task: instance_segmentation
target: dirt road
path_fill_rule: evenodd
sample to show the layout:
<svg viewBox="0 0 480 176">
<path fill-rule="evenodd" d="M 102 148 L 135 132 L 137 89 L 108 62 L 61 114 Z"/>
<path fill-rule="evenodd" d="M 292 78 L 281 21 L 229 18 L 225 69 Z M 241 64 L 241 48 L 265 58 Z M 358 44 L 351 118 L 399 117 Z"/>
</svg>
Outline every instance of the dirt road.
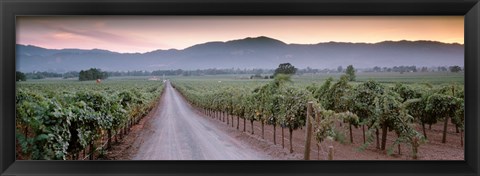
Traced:
<svg viewBox="0 0 480 176">
<path fill-rule="evenodd" d="M 140 135 L 133 141 L 139 145 L 138 152 L 134 155 L 133 160 L 262 160 L 269 159 L 269 156 L 255 150 L 238 140 L 226 134 L 220 130 L 206 118 L 195 112 L 192 108 L 171 85 L 168 81 L 165 86 L 164 94 L 152 118 L 147 121 L 145 127 Z"/>
</svg>

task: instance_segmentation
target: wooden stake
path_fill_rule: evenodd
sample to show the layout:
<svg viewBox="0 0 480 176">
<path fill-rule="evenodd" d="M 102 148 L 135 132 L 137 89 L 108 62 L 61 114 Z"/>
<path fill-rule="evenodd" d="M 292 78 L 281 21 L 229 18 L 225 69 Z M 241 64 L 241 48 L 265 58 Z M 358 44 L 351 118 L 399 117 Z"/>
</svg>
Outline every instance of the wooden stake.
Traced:
<svg viewBox="0 0 480 176">
<path fill-rule="evenodd" d="M 334 156 L 334 150 L 333 146 L 329 146 L 328 149 L 328 160 L 333 160 Z"/>
<path fill-rule="evenodd" d="M 307 109 L 306 126 L 306 134 L 305 147 L 304 156 L 304 160 L 309 160 L 310 158 L 310 152 L 312 133 L 312 125 L 310 121 L 310 117 L 312 116 L 313 110 L 313 104 L 312 102 L 308 102 L 307 105 Z"/>
</svg>

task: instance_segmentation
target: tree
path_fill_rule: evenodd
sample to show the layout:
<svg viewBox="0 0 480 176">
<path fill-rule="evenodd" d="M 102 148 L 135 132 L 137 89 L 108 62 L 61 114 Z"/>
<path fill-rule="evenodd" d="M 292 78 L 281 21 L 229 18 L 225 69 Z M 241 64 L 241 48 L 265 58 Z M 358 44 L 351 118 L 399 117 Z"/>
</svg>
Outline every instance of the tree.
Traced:
<svg viewBox="0 0 480 176">
<path fill-rule="evenodd" d="M 294 66 L 289 63 L 284 63 L 280 64 L 276 70 L 275 69 L 274 76 L 276 76 L 278 74 L 285 74 L 290 75 L 295 74 L 297 70 L 298 69 L 294 67 Z"/>
<path fill-rule="evenodd" d="M 338 66 L 337 68 L 337 72 L 341 73 L 342 71 L 343 73 L 343 67 L 342 66 Z"/>
<path fill-rule="evenodd" d="M 456 72 L 454 73 L 459 72 L 463 69 L 462 68 L 456 65 L 454 66 L 450 66 L 449 69 L 451 72 Z"/>
<path fill-rule="evenodd" d="M 428 72 L 428 68 L 426 67 L 422 67 L 421 70 L 421 72 Z"/>
<path fill-rule="evenodd" d="M 109 75 L 105 72 L 103 72 L 99 69 L 94 68 L 90 68 L 90 69 L 85 71 L 83 70 L 80 71 L 79 76 L 79 80 L 82 81 L 92 80 L 101 79 L 106 79 L 108 76 Z"/>
<path fill-rule="evenodd" d="M 17 71 L 16 72 L 16 81 L 26 81 L 26 77 L 24 73 Z"/>
<path fill-rule="evenodd" d="M 356 77 L 355 74 L 355 70 L 353 66 L 352 65 L 348 65 L 350 66 L 347 66 L 346 73 L 348 75 L 349 81 L 355 81 Z"/>
</svg>

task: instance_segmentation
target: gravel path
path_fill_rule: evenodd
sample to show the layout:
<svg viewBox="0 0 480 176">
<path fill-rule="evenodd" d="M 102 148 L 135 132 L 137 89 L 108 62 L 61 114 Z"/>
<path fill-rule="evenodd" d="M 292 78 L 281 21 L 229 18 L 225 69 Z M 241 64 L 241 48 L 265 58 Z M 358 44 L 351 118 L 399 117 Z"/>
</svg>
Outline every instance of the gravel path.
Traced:
<svg viewBox="0 0 480 176">
<path fill-rule="evenodd" d="M 206 118 L 198 114 L 181 96 L 171 85 L 168 81 L 165 86 L 164 94 L 152 118 L 147 121 L 145 127 L 135 141 L 140 143 L 138 151 L 132 159 L 135 160 L 263 160 L 271 158 L 268 155 L 260 153 L 241 141 L 227 134 Z"/>
</svg>

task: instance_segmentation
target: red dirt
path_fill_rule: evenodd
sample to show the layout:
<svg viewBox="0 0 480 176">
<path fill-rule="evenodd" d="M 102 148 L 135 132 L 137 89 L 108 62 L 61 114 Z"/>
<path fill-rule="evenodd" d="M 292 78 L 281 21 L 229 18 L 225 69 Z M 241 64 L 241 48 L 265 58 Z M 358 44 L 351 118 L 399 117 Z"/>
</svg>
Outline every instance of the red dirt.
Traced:
<svg viewBox="0 0 480 176">
<path fill-rule="evenodd" d="M 250 122 L 247 120 L 246 132 L 243 132 L 243 119 L 240 118 L 240 127 L 238 132 L 236 128 L 238 118 L 234 117 L 234 127 L 219 120 L 206 117 L 217 123 L 220 127 L 222 126 L 229 135 L 239 138 L 262 151 L 267 153 L 276 159 L 303 159 L 305 140 L 305 129 L 298 129 L 293 132 L 293 153 L 289 154 L 289 137 L 288 129 L 284 129 L 285 139 L 285 148 L 282 148 L 282 143 L 281 128 L 277 125 L 276 132 L 276 146 L 273 142 L 273 126 L 265 124 L 264 140 L 261 136 L 261 123 L 254 121 L 254 135 L 251 134 L 251 129 Z M 334 147 L 334 160 L 411 160 L 411 151 L 410 147 L 401 143 L 401 153 L 399 156 L 397 146 L 394 146 L 392 155 L 388 156 L 385 151 L 376 148 L 376 144 L 375 140 L 363 151 L 358 151 L 363 142 L 362 128 L 352 128 L 354 143 L 350 145 L 350 138 L 348 134 L 348 127 L 344 124 L 342 128 L 337 125 L 337 129 L 345 130 L 345 145 L 339 142 L 326 140 L 322 143 L 318 149 L 317 145 L 318 143 L 312 138 L 310 160 L 325 160 L 328 156 L 327 150 L 330 145 Z M 449 122 L 447 132 L 447 141 L 445 144 L 441 143 L 443 128 L 443 123 L 432 125 L 432 130 L 426 129 L 428 140 L 425 144 L 421 145 L 418 152 L 418 160 L 464 160 L 464 149 L 460 144 L 460 133 L 455 133 L 455 126 Z M 386 149 L 389 149 L 392 145 L 396 138 L 395 132 L 388 132 Z M 421 132 L 421 126 L 417 126 L 417 131 Z M 317 150 L 321 151 L 319 156 Z M 198 109 L 198 113 L 202 112 Z M 380 133 L 380 141 L 381 139 L 381 131 Z"/>
</svg>

